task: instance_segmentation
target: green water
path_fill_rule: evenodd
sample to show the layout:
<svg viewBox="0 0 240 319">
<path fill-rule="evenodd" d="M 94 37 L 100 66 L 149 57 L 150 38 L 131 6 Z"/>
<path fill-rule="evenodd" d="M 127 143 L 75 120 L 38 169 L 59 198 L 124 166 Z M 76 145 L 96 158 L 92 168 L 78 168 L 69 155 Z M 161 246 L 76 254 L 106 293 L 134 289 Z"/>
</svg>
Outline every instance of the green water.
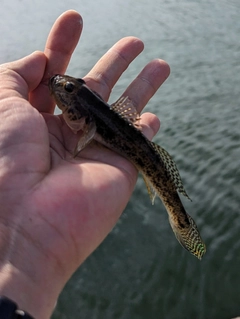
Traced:
<svg viewBox="0 0 240 319">
<path fill-rule="evenodd" d="M 197 1 L 178 0 L 162 1 L 106 1 L 48 1 L 44 0 L 38 3 L 27 1 L 16 2 L 14 8 L 10 2 L 3 1 L 0 25 L 3 37 L 0 53 L 1 62 L 14 59 L 43 47 L 46 36 L 55 18 L 66 9 L 74 8 L 83 15 L 84 23 L 83 36 L 67 72 L 75 76 L 83 76 L 109 47 L 123 36 L 132 35 L 140 37 L 145 42 L 145 51 L 126 72 L 113 92 L 112 101 L 116 99 L 147 62 L 156 57 L 164 58 L 171 66 L 171 76 L 148 105 L 147 110 L 155 113 L 161 118 L 161 129 L 154 141 L 166 148 L 178 164 L 186 189 L 193 201 L 183 200 L 185 207 L 195 220 L 207 245 L 207 253 L 201 262 L 181 248 L 171 231 L 165 210 L 158 199 L 152 207 L 142 180 L 139 180 L 131 200 L 115 228 L 103 243 L 76 272 L 60 297 L 53 319 L 71 318 L 94 319 L 229 319 L 240 314 L 240 124 L 239 107 L 240 73 L 240 2 L 223 0 Z"/>
</svg>

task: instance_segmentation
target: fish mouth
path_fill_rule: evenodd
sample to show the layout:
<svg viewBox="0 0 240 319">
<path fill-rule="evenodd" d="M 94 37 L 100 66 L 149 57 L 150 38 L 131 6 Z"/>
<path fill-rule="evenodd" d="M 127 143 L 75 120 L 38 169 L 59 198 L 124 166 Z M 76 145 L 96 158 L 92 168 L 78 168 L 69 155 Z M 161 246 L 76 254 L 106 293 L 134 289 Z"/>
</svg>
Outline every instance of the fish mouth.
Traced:
<svg viewBox="0 0 240 319">
<path fill-rule="evenodd" d="M 49 87 L 51 88 L 56 84 L 58 83 L 60 75 L 58 74 L 57 74 L 53 76 L 49 79 Z"/>
<path fill-rule="evenodd" d="M 53 76 L 49 79 L 48 86 L 51 94 L 55 93 L 52 91 L 58 87 L 62 87 L 64 82 L 66 82 L 62 75 L 58 74 L 57 74 Z"/>
<path fill-rule="evenodd" d="M 51 87 L 54 83 L 57 76 L 58 76 L 60 75 L 56 75 L 52 76 L 49 80 L 49 84 Z"/>
<path fill-rule="evenodd" d="M 51 77 L 48 82 L 48 85 L 51 95 L 53 94 L 53 90 L 55 83 L 56 79 L 55 81 L 56 76 L 57 76 L 59 75 L 55 75 Z"/>
</svg>

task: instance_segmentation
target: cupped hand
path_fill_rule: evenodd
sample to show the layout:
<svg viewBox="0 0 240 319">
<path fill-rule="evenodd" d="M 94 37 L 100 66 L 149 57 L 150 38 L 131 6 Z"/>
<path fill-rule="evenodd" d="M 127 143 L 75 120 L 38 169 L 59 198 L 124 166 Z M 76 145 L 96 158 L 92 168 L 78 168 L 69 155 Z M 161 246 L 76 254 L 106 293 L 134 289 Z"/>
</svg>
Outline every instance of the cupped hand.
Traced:
<svg viewBox="0 0 240 319">
<path fill-rule="evenodd" d="M 82 19 L 76 11 L 67 11 L 57 19 L 49 35 L 44 52 L 36 52 L 20 60 L 2 65 L 0 69 L 0 205 L 0 235 L 1 263 L 0 273 L 9 274 L 9 270 L 16 275 L 14 282 L 10 276 L 2 287 L 0 275 L 0 291 L 13 298 L 37 318 L 47 318 L 51 312 L 57 297 L 67 280 L 88 255 L 99 245 L 115 224 L 129 200 L 137 178 L 137 171 L 126 159 L 105 148 L 93 143 L 80 153 L 77 158 L 73 158 L 72 154 L 78 138 L 67 126 L 61 117 L 53 114 L 55 105 L 48 88 L 47 81 L 53 74 L 64 74 L 72 53 L 78 42 L 82 29 Z M 143 44 L 138 38 L 128 37 L 116 43 L 98 62 L 84 79 L 90 88 L 96 91 L 107 101 L 113 87 L 123 72 L 143 49 Z M 169 66 L 163 60 L 154 60 L 147 64 L 122 95 L 129 97 L 140 112 L 169 74 Z M 150 139 L 155 135 L 159 127 L 159 120 L 151 113 L 141 114 L 142 131 Z M 12 288 L 18 284 L 24 287 L 25 294 L 21 298 Z M 42 290 L 46 294 L 36 301 L 35 294 L 41 295 Z"/>
</svg>

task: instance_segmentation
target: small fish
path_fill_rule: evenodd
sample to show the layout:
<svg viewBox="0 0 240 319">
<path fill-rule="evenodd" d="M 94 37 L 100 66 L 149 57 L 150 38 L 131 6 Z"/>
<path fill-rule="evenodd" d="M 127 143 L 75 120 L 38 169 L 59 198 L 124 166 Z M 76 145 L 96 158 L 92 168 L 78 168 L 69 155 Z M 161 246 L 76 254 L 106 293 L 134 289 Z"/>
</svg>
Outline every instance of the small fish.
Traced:
<svg viewBox="0 0 240 319">
<path fill-rule="evenodd" d="M 83 133 L 78 142 L 74 151 L 75 156 L 90 143 L 93 139 L 97 141 L 131 161 L 142 174 L 153 205 L 156 194 L 160 197 L 168 213 L 170 224 L 177 239 L 181 245 L 200 260 L 206 251 L 206 247 L 202 240 L 196 225 L 191 216 L 187 214 L 183 206 L 179 197 L 178 192 L 189 198 L 185 191 L 176 165 L 171 157 L 166 150 L 146 138 L 141 132 L 139 122 L 139 116 L 130 99 L 126 97 L 122 97 L 113 104 L 110 105 L 103 101 L 101 97 L 87 86 L 83 80 L 64 75 L 55 75 L 49 81 L 49 88 L 58 106 L 62 111 L 66 123 L 74 133 L 82 129 Z"/>
</svg>

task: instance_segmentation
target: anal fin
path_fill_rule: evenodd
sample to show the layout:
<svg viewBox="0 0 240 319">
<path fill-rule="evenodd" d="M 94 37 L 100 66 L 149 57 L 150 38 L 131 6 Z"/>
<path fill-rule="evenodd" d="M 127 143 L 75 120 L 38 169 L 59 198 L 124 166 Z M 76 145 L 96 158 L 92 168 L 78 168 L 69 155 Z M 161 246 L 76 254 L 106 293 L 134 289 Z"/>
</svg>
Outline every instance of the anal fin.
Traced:
<svg viewBox="0 0 240 319">
<path fill-rule="evenodd" d="M 146 176 L 144 174 L 143 176 L 144 182 L 145 182 L 148 193 L 149 194 L 152 205 L 154 205 L 154 202 L 157 194 L 153 187 L 152 186 L 149 182 Z"/>
</svg>

